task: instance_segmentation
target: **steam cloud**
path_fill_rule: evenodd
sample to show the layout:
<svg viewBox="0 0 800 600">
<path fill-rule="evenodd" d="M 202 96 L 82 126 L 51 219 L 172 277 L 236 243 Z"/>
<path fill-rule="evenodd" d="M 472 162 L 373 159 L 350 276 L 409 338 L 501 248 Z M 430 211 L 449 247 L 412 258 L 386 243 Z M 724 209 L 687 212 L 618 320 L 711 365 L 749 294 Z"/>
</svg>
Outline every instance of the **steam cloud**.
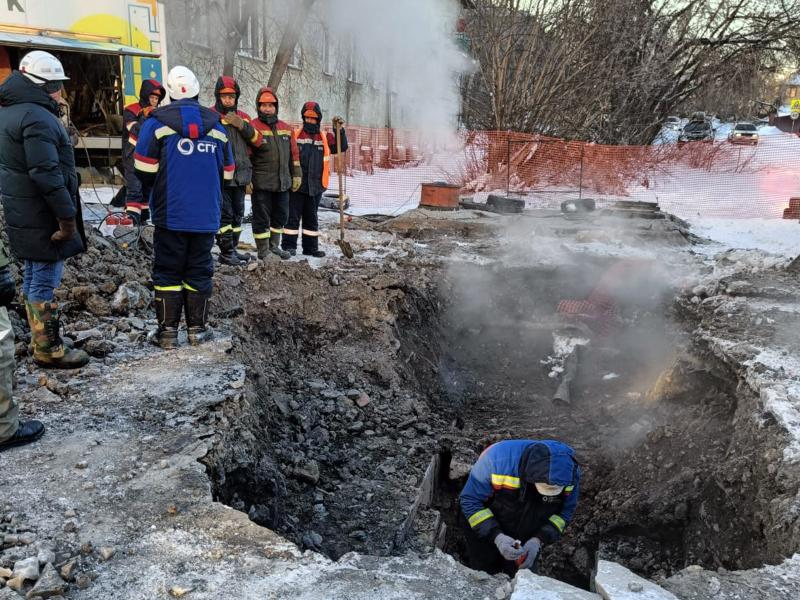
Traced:
<svg viewBox="0 0 800 600">
<path fill-rule="evenodd" d="M 460 104 L 457 76 L 470 68 L 471 61 L 456 45 L 453 35 L 459 14 L 459 4 L 454 0 L 334 0 L 327 3 L 330 10 L 328 24 L 333 32 L 354 37 L 360 55 L 365 57 L 365 68 L 372 80 L 384 83 L 390 77 L 392 90 L 396 93 L 395 106 L 403 116 L 403 124 L 413 128 L 427 128 L 435 130 L 452 130 L 455 126 Z"/>
</svg>

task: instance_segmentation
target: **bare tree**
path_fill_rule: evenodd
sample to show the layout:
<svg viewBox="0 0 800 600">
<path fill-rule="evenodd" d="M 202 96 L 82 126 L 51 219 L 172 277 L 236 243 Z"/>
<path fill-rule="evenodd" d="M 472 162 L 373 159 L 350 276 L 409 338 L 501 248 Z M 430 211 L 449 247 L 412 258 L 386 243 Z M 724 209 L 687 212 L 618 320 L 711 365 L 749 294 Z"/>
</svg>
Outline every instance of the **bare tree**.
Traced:
<svg viewBox="0 0 800 600">
<path fill-rule="evenodd" d="M 288 24 L 284 30 L 280 45 L 277 52 L 269 80 L 269 86 L 274 89 L 278 88 L 291 60 L 292 55 L 299 40 L 303 26 L 307 19 L 316 0 L 297 0 L 294 4 L 290 15 Z"/>
<path fill-rule="evenodd" d="M 688 109 L 699 100 L 712 104 L 697 109 L 741 111 L 761 86 L 758 80 L 799 47 L 795 23 L 800 17 L 800 0 L 477 0 L 466 25 L 480 69 L 464 87 L 467 126 L 519 130 L 612 143 L 647 144 L 657 135 L 664 117 L 681 108 Z M 727 102 L 721 102 L 722 90 L 728 90 Z"/>
</svg>

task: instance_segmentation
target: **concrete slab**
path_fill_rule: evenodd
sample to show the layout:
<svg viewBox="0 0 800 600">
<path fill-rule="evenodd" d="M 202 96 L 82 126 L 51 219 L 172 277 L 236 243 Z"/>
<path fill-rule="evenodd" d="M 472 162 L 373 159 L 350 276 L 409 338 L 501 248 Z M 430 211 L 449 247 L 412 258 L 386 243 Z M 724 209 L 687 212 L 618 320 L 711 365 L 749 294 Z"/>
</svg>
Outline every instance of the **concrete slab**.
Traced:
<svg viewBox="0 0 800 600">
<path fill-rule="evenodd" d="M 600 600 L 600 596 L 594 593 L 579 589 L 568 584 L 551 578 L 536 575 L 527 570 L 518 573 L 515 579 L 515 588 L 509 600 Z"/>
<path fill-rule="evenodd" d="M 678 600 L 676 596 L 650 581 L 640 577 L 621 565 L 600 559 L 594 581 L 596 590 L 604 600 Z"/>
</svg>

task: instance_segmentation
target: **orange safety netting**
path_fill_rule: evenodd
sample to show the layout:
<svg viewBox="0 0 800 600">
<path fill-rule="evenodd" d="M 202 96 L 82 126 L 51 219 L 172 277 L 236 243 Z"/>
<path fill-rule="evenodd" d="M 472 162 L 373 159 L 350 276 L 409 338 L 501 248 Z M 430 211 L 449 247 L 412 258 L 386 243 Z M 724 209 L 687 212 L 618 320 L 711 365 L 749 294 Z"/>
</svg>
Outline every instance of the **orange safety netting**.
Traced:
<svg viewBox="0 0 800 600">
<path fill-rule="evenodd" d="M 510 132 L 460 132 L 456 134 L 431 131 L 365 128 L 347 125 L 350 150 L 347 157 L 346 184 L 352 212 L 361 214 L 373 212 L 395 214 L 418 206 L 421 184 L 442 181 L 459 185 L 463 194 L 480 203 L 492 192 L 524 199 L 529 207 L 557 208 L 562 201 L 579 197 L 595 199 L 599 207 L 618 200 L 657 202 L 663 209 L 682 216 L 759 217 L 770 218 L 781 217 L 795 195 L 800 197 L 800 137 L 764 127 L 757 145 L 735 145 L 719 134 L 717 141 L 680 144 L 673 140 L 646 146 L 611 146 Z M 786 216 L 800 219 L 791 210 Z"/>
</svg>

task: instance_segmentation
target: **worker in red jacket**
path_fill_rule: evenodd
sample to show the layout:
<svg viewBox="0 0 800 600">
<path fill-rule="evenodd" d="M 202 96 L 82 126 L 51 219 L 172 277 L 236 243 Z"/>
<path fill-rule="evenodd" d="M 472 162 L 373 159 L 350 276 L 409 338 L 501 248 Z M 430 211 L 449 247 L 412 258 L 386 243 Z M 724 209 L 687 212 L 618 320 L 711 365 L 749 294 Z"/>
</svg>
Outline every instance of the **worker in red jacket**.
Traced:
<svg viewBox="0 0 800 600">
<path fill-rule="evenodd" d="M 252 180 L 253 189 L 252 200 L 252 226 L 259 259 L 265 259 L 276 256 L 282 259 L 288 259 L 291 254 L 281 249 L 281 237 L 289 216 L 289 191 L 296 191 L 300 188 L 302 180 L 299 153 L 294 130 L 278 117 L 279 105 L 278 98 L 270 87 L 262 87 L 258 92 L 256 101 L 258 116 L 250 122 L 262 137 L 252 150 L 251 161 L 253 169 Z"/>
<path fill-rule="evenodd" d="M 301 112 L 304 126 L 296 132 L 302 172 L 302 182 L 298 190 L 290 193 L 289 216 L 282 240 L 282 249 L 292 255 L 296 255 L 298 238 L 302 222 L 302 251 L 305 256 L 324 257 L 326 252 L 320 250 L 318 244 L 319 237 L 318 210 L 321 199 L 329 184 L 330 172 L 330 156 L 337 153 L 336 139 L 333 133 L 321 131 L 322 112 L 318 103 L 311 101 L 305 103 Z M 341 129 L 341 153 L 345 152 L 348 147 L 342 117 L 334 117 L 333 122 L 334 130 Z"/>
<path fill-rule="evenodd" d="M 143 196 L 142 188 L 138 178 L 135 174 L 134 161 L 134 152 L 142 124 L 152 111 L 159 106 L 166 96 L 166 90 L 156 79 L 148 79 L 143 81 L 140 87 L 139 101 L 126 106 L 123 111 L 122 160 L 126 189 L 125 210 L 137 225 L 146 223 L 149 219 L 148 199 Z"/>
<path fill-rule="evenodd" d="M 235 165 L 234 178 L 223 183 L 222 194 L 223 199 L 220 226 L 216 239 L 220 250 L 220 263 L 237 266 L 250 260 L 250 255 L 240 254 L 236 251 L 241 233 L 244 213 L 244 203 L 246 186 L 250 184 L 252 176 L 252 165 L 250 159 L 250 146 L 260 146 L 261 134 L 250 124 L 251 118 L 247 113 L 238 109 L 238 103 L 241 93 L 239 84 L 234 78 L 222 75 L 218 78 L 215 88 L 215 104 L 210 108 L 221 115 L 221 122 L 226 130 L 233 154 Z"/>
</svg>

